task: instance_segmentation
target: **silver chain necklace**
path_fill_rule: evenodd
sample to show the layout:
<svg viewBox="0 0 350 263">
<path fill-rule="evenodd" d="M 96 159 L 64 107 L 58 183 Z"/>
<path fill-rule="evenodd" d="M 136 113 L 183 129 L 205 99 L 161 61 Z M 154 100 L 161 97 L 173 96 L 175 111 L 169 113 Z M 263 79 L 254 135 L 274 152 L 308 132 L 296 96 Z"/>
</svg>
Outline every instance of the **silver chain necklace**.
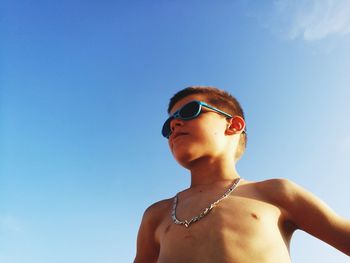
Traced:
<svg viewBox="0 0 350 263">
<path fill-rule="evenodd" d="M 176 215 L 176 211 L 178 200 L 178 193 L 175 197 L 173 202 L 172 213 L 172 219 L 175 224 L 180 225 L 184 225 L 187 229 L 190 225 L 190 224 L 198 221 L 208 214 L 218 203 L 229 196 L 234 190 L 237 186 L 241 179 L 242 178 L 239 178 L 235 179 L 232 185 L 219 199 L 212 203 L 206 208 L 197 216 L 194 217 L 189 220 L 186 220 L 182 221 L 177 219 Z"/>
</svg>

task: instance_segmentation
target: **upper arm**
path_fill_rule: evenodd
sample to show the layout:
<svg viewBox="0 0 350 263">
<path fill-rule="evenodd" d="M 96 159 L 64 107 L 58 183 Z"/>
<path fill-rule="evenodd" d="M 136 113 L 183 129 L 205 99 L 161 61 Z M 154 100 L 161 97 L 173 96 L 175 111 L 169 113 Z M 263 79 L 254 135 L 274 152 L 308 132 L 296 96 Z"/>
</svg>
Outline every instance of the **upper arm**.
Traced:
<svg viewBox="0 0 350 263">
<path fill-rule="evenodd" d="M 144 213 L 138 233 L 137 240 L 137 244 L 136 255 L 134 263 L 152 263 L 156 262 L 158 257 L 159 251 L 159 244 L 156 240 L 155 232 L 158 224 L 157 221 L 156 209 L 152 206 L 147 209 Z"/>
<path fill-rule="evenodd" d="M 279 187 L 280 197 L 279 201 L 281 206 L 288 211 L 291 221 L 300 229 L 320 239 L 350 256 L 350 221 L 347 220 L 339 216 L 322 201 L 317 197 L 301 187 L 288 180 L 283 179 L 278 181 Z"/>
</svg>

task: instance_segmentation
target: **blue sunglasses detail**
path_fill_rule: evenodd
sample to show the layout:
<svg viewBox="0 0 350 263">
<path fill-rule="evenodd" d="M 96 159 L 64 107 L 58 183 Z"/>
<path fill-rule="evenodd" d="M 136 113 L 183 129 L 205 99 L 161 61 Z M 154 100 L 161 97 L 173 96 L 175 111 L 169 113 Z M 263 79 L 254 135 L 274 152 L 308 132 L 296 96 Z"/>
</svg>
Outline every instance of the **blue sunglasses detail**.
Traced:
<svg viewBox="0 0 350 263">
<path fill-rule="evenodd" d="M 169 117 L 165 122 L 162 129 L 162 134 L 165 138 L 169 138 L 172 132 L 170 124 L 173 119 L 190 120 L 195 118 L 199 116 L 202 111 L 202 107 L 205 107 L 210 109 L 218 113 L 223 115 L 228 118 L 232 118 L 233 117 L 229 114 L 205 103 L 205 102 L 195 100 L 186 104 Z"/>
</svg>

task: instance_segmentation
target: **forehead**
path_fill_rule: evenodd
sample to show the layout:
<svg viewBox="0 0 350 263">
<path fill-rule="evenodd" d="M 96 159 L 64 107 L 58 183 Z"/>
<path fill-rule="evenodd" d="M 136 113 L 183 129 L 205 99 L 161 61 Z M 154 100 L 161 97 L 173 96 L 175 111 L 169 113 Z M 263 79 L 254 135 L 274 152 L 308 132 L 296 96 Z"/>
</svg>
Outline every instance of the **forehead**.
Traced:
<svg viewBox="0 0 350 263">
<path fill-rule="evenodd" d="M 191 101 L 196 100 L 208 103 L 208 102 L 205 95 L 201 94 L 192 94 L 194 95 L 189 95 L 181 99 L 177 102 L 174 105 L 170 112 L 170 116 L 171 115 L 179 109 L 186 104 Z"/>
</svg>

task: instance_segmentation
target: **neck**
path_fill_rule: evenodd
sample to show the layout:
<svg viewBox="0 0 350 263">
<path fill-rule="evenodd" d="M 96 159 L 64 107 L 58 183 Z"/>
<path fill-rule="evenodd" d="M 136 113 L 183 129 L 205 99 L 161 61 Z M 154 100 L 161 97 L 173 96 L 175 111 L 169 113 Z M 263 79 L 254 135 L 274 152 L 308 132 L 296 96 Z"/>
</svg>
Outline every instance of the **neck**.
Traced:
<svg viewBox="0 0 350 263">
<path fill-rule="evenodd" d="M 190 168 L 191 174 L 191 188 L 196 186 L 203 185 L 213 185 L 213 184 L 225 181 L 229 181 L 231 182 L 238 177 L 240 177 L 236 170 L 235 163 L 232 158 L 226 159 L 219 159 L 219 160 L 203 158 L 199 160 L 196 160 Z"/>
</svg>

